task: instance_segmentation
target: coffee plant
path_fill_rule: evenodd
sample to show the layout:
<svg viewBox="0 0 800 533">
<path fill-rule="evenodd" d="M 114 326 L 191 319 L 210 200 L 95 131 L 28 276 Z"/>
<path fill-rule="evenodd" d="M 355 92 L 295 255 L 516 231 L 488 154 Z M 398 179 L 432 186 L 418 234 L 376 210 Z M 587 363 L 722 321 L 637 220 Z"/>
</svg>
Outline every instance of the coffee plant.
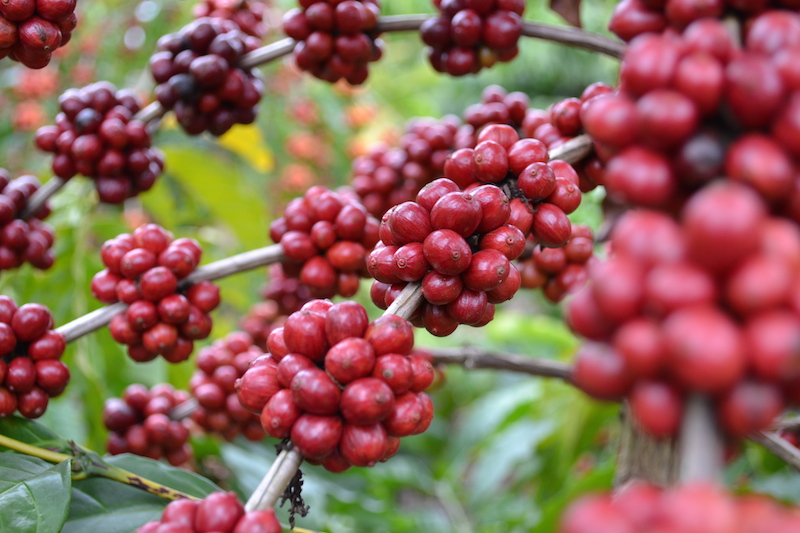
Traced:
<svg viewBox="0 0 800 533">
<path fill-rule="evenodd" d="M 800 125 L 800 1 L 621 0 L 527 2 L 522 0 L 215 0 L 82 3 L 71 0 L 12 0 L 0 3 L 0 58 L 4 64 L 0 120 L 0 246 L 0 532 L 275 533 L 282 531 L 537 531 L 567 533 L 750 533 L 800 531 L 800 420 Z"/>
</svg>

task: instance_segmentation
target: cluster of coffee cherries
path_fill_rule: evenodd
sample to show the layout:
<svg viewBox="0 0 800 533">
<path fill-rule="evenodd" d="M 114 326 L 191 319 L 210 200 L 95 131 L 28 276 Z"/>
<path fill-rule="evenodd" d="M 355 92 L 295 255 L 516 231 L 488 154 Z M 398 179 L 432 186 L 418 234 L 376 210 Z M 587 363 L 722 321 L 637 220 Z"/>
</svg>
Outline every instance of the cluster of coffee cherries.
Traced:
<svg viewBox="0 0 800 533">
<path fill-rule="evenodd" d="M 244 409 L 239 402 L 235 388 L 235 383 L 249 367 L 251 362 L 259 356 L 263 355 L 264 351 L 253 345 L 253 340 L 247 333 L 235 332 L 199 351 L 196 362 L 197 368 L 190 381 L 190 389 L 199 406 L 192 414 L 192 420 L 207 432 L 221 435 L 230 442 L 241 433 L 249 440 L 256 441 L 263 439 L 264 435 L 258 416 Z"/>
<path fill-rule="evenodd" d="M 800 378 L 795 362 L 800 335 L 800 229 L 793 221 L 769 215 L 766 204 L 751 188 L 734 182 L 719 181 L 693 194 L 681 212 L 681 222 L 655 211 L 632 211 L 622 216 L 611 235 L 611 257 L 589 266 L 589 285 L 569 302 L 568 321 L 575 331 L 592 340 L 578 352 L 573 376 L 575 384 L 589 394 L 602 399 L 628 398 L 634 416 L 646 430 L 657 436 L 672 436 L 679 429 L 685 394 L 705 394 L 714 400 L 720 426 L 733 438 L 767 428 L 786 406 L 800 403 L 797 386 Z"/>
<path fill-rule="evenodd" d="M 270 436 L 281 439 L 289 438 L 306 460 L 334 472 L 341 472 L 352 466 L 372 466 L 393 456 L 398 450 L 400 437 L 422 433 L 428 428 L 433 416 L 433 405 L 425 392 L 434 380 L 434 370 L 429 360 L 413 352 L 413 328 L 407 321 L 395 315 L 385 315 L 370 323 L 363 305 L 351 301 L 334 304 L 327 300 L 312 300 L 299 311 L 289 316 L 284 326 L 273 331 L 268 340 L 270 353 L 254 361 L 237 385 L 240 403 L 246 408 L 260 414 L 263 427 Z"/>
<path fill-rule="evenodd" d="M 380 218 L 388 209 L 403 202 L 412 200 L 423 186 L 442 175 L 445 161 L 454 149 L 455 136 L 461 122 L 455 116 L 447 116 L 439 120 L 428 118 L 415 118 L 408 122 L 398 147 L 391 148 L 383 142 L 373 146 L 368 154 L 357 158 L 353 161 L 351 185 L 370 213 Z"/>
<path fill-rule="evenodd" d="M 200 282 L 179 290 L 179 281 L 187 277 L 199 264 L 202 251 L 196 240 L 183 238 L 174 240 L 172 234 L 156 224 L 144 224 L 130 234 L 122 234 L 104 243 L 101 249 L 101 258 L 106 268 L 92 277 L 91 288 L 93 296 L 101 302 L 108 304 L 119 302 L 128 304 L 127 310 L 115 316 L 108 325 L 111 335 L 116 341 L 128 346 L 128 355 L 137 362 L 149 361 L 161 354 L 168 362 L 176 363 L 186 360 L 193 351 L 193 341 L 207 338 L 212 328 L 212 320 L 208 314 L 220 303 L 219 288 L 209 282 Z"/>
<path fill-rule="evenodd" d="M 53 318 L 47 307 L 39 304 L 26 304 L 18 308 L 15 302 L 7 296 L 0 296 L 0 418 L 12 415 L 16 411 L 28 418 L 37 418 L 44 413 L 51 397 L 59 396 L 64 390 L 70 379 L 69 369 L 60 359 L 65 348 L 65 342 L 63 336 L 53 330 Z"/>
<path fill-rule="evenodd" d="M 177 390 L 168 384 L 160 384 L 148 389 L 145 385 L 131 384 L 124 390 L 122 398 L 111 398 L 105 401 L 102 415 L 104 426 L 110 431 L 106 445 L 108 453 L 115 455 L 125 453 L 130 453 L 155 459 L 165 458 L 171 465 L 178 466 L 186 464 L 193 455 L 192 449 L 188 442 L 190 431 L 183 421 L 170 419 L 170 414 L 175 407 L 189 400 L 190 396 L 186 391 Z"/>
<path fill-rule="evenodd" d="M 440 16 L 427 20 L 420 29 L 422 41 L 429 46 L 428 57 L 435 70 L 455 76 L 473 74 L 496 63 L 510 61 L 519 54 L 518 41 L 522 31 L 522 17 L 525 7 L 524 0 L 471 1 L 467 0 L 448 1 L 434 0 L 434 4 L 440 12 Z"/>
<path fill-rule="evenodd" d="M 16 0 L 0 3 L 0 58 L 7 57 L 33 69 L 41 69 L 48 65 L 54 51 L 68 42 L 77 23 L 75 11 L 77 0 Z"/>
<path fill-rule="evenodd" d="M 282 529 L 272 509 L 246 512 L 243 505 L 233 493 L 216 492 L 208 495 L 202 500 L 179 499 L 171 502 L 165 508 L 160 521 L 150 521 L 136 529 L 135 533 L 202 533 L 206 532 L 221 533 L 281 533 Z"/>
<path fill-rule="evenodd" d="M 445 163 L 445 176 L 462 188 L 484 183 L 505 187 L 512 199 L 512 209 L 515 203 L 525 209 L 513 209 L 526 220 L 520 220 L 518 226 L 526 236 L 531 233 L 538 244 L 547 247 L 559 247 L 565 245 L 571 234 L 571 224 L 566 215 L 576 210 L 581 201 L 578 173 L 568 163 L 558 160 L 549 161 L 549 154 L 545 143 L 535 139 L 521 139 L 515 129 L 508 125 L 492 124 L 483 128 L 478 136 L 476 148 L 465 148 L 455 151 Z"/>
<path fill-rule="evenodd" d="M 278 307 L 277 311 L 279 315 L 287 316 L 294 312 L 299 310 L 305 303 L 312 299 L 309 289 L 305 286 L 295 277 L 291 277 L 286 275 L 281 264 L 272 264 L 268 269 L 268 280 L 261 290 L 261 296 L 266 300 L 274 301 Z"/>
<path fill-rule="evenodd" d="M 412 322 L 439 336 L 450 335 L 460 323 L 479 327 L 488 323 L 494 317 L 494 305 L 510 299 L 520 287 L 520 275 L 511 261 L 520 256 L 525 246 L 525 235 L 512 211 L 508 198 L 501 188 L 488 183 L 463 192 L 452 180 L 441 178 L 422 188 L 414 202 L 405 202 L 389 210 L 382 219 L 380 229 L 381 242 L 368 256 L 369 272 L 375 280 L 371 290 L 372 301 L 385 310 L 409 282 L 420 282 L 425 301 L 413 318 Z M 522 206 L 528 216 L 533 216 Z"/>
<path fill-rule="evenodd" d="M 477 143 L 476 136 L 482 127 L 491 124 L 507 124 L 521 132 L 530 104 L 528 96 L 524 93 L 516 91 L 510 93 L 502 87 L 497 85 L 490 85 L 483 90 L 480 102 L 469 106 L 465 109 L 463 117 L 466 124 L 459 129 L 455 144 L 457 148 L 474 148 Z"/>
<path fill-rule="evenodd" d="M 610 30 L 625 41 L 629 41 L 639 35 L 649 32 L 662 32 L 668 29 L 681 31 L 693 22 L 705 18 L 721 19 L 725 17 L 747 24 L 751 18 L 770 8 L 777 9 L 785 8 L 796 10 L 800 5 L 796 0 L 668 0 L 622 0 L 615 8 L 608 26 Z"/>
<path fill-rule="evenodd" d="M 741 47 L 726 24 L 716 19 L 704 19 L 693 22 L 679 35 L 644 34 L 630 42 L 623 60 L 620 77 L 621 89 L 618 93 L 601 95 L 586 102 L 581 112 L 582 124 L 595 142 L 598 154 L 606 163 L 602 180 L 612 198 L 629 204 L 675 210 L 691 191 L 722 175 L 753 187 L 775 210 L 800 221 L 800 182 L 797 178 L 796 160 L 800 155 L 800 78 L 796 73 L 800 54 L 796 45 L 800 29 L 800 13 L 782 10 L 768 10 L 753 18 L 743 30 Z"/>
<path fill-rule="evenodd" d="M 580 98 L 570 98 L 557 102 L 545 109 L 528 108 L 520 129 L 521 136 L 540 140 L 551 150 L 560 146 L 584 132 L 580 113 L 585 103 L 595 97 L 614 92 L 613 88 L 605 83 L 597 82 L 587 87 L 583 92 Z M 582 192 L 587 192 L 603 184 L 603 164 L 598 157 L 594 154 L 573 165 L 579 177 L 579 186 Z"/>
<path fill-rule="evenodd" d="M 30 198 L 38 189 L 40 184 L 36 176 L 24 175 L 12 180 L 8 172 L 0 167 L 0 271 L 17 268 L 26 262 L 39 269 L 47 270 L 53 265 L 55 258 L 52 248 L 54 237 L 53 231 L 49 224 L 42 222 L 51 212 L 46 204 L 28 221 L 17 218 L 27 205 Z"/>
<path fill-rule="evenodd" d="M 298 68 L 311 74 L 318 78 L 332 83 L 343 79 L 353 85 L 361 85 L 368 78 L 368 63 L 379 60 L 382 54 L 382 41 L 376 37 L 374 32 L 380 12 L 378 0 L 348 0 L 333 2 L 322 0 L 302 0 L 299 8 L 292 9 L 285 14 L 283 21 L 283 28 L 286 35 L 298 41 L 294 51 L 294 58 Z"/>
<path fill-rule="evenodd" d="M 242 32 L 234 21 L 208 17 L 195 20 L 177 33 L 165 35 L 158 41 L 158 51 L 150 58 L 150 69 L 157 86 L 155 90 L 156 99 L 164 108 L 174 110 L 177 121 L 188 135 L 196 135 L 206 131 L 217 136 L 224 134 L 235 124 L 250 124 L 256 119 L 258 103 L 263 95 L 264 86 L 256 71 L 236 66 L 242 56 L 260 46 L 260 40 Z"/>
<path fill-rule="evenodd" d="M 587 269 L 593 256 L 594 237 L 590 227 L 583 225 L 573 225 L 570 239 L 563 247 L 557 248 L 535 247 L 531 257 L 519 262 L 518 266 L 522 287 L 530 289 L 541 289 L 545 297 L 552 302 L 556 303 L 561 301 L 565 295 L 572 293 L 583 287 L 588 277 Z"/>
<path fill-rule="evenodd" d="M 570 505 L 561 519 L 558 533 L 596 533 L 600 531 L 619 533 L 659 532 L 682 533 L 693 533 L 704 531 L 719 533 L 749 533 L 773 531 L 789 532 L 800 529 L 800 515 L 770 499 L 757 495 L 735 496 L 711 484 L 695 483 L 674 487 L 666 490 L 645 484 L 637 483 L 626 487 L 614 495 L 602 494 L 585 496 Z"/>
<path fill-rule="evenodd" d="M 231 20 L 246 34 L 257 38 L 262 39 L 268 31 L 268 27 L 264 22 L 264 16 L 268 6 L 263 0 L 203 0 L 193 5 L 192 12 L 195 19 L 207 17 Z"/>
<path fill-rule="evenodd" d="M 379 222 L 371 216 L 352 192 L 336 192 L 316 185 L 308 190 L 303 197 L 294 199 L 285 207 L 284 216 L 273 221 L 270 228 L 270 236 L 274 242 L 280 243 L 287 259 L 282 265 L 285 274 L 299 278 L 302 284 L 309 288 L 313 296 L 323 298 L 339 294 L 346 297 L 354 295 L 358 290 L 361 277 L 367 277 L 365 257 L 378 241 Z"/>
<path fill-rule="evenodd" d="M 118 90 L 109 82 L 98 82 L 80 89 L 68 89 L 59 99 L 61 112 L 56 116 L 56 124 L 41 127 L 36 133 L 35 142 L 41 150 L 55 154 L 52 164 L 54 175 L 66 180 L 78 174 L 94 179 L 100 201 L 116 204 L 151 188 L 164 169 L 164 154 L 159 150 L 151 146 L 152 136 L 145 123 L 132 118 L 141 108 L 139 100 L 130 90 Z"/>
</svg>

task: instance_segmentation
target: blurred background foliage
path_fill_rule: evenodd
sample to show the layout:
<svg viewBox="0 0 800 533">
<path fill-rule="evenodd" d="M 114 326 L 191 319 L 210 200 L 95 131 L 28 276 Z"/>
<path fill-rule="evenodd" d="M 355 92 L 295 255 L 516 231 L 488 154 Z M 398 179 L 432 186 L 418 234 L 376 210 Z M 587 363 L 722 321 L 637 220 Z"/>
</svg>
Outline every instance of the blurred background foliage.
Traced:
<svg viewBox="0 0 800 533">
<path fill-rule="evenodd" d="M 616 62 L 585 52 L 527 38 L 518 59 L 458 80 L 435 73 L 427 63 L 417 34 L 390 34 L 383 59 L 373 66 L 365 87 L 332 86 L 297 72 L 288 58 L 262 68 L 267 88 L 255 126 L 237 126 L 222 138 L 185 136 L 167 116 L 155 140 L 167 155 L 167 171 L 152 190 L 122 207 L 98 206 L 92 184 L 76 177 L 53 200 L 50 221 L 57 230 L 57 265 L 43 273 L 26 267 L 0 275 L 0 291 L 20 302 L 42 302 L 51 308 L 59 325 L 100 306 L 90 295 L 89 280 L 101 267 L 99 248 L 105 240 L 150 220 L 204 244 L 204 263 L 268 244 L 268 226 L 286 201 L 316 183 L 335 186 L 347 183 L 351 159 L 377 141 L 397 141 L 405 121 L 414 116 L 460 115 L 469 104 L 478 102 L 484 86 L 494 83 L 527 93 L 540 108 L 567 96 L 579 96 L 585 86 L 596 81 L 614 82 Z M 579 493 L 612 485 L 617 407 L 592 402 L 562 383 L 497 372 L 448 368 L 445 386 L 433 394 L 437 417 L 427 434 L 405 439 L 400 454 L 384 465 L 332 475 L 316 467 L 305 468 L 304 496 L 312 511 L 298 526 L 334 532 L 494 532 L 553 531 L 562 507 Z M 36 127 L 51 123 L 57 111 L 57 96 L 66 88 L 103 80 L 137 90 L 148 100 L 152 87 L 146 64 L 159 36 L 177 30 L 191 19 L 191 0 L 96 0 L 79 4 L 80 23 L 71 43 L 58 51 L 52 64 L 42 71 L 29 71 L 7 60 L 0 65 L 0 149 L 3 166 L 14 175 L 30 173 L 49 180 L 50 157 L 36 152 L 31 139 Z M 60 435 L 102 452 L 106 435 L 100 418 L 104 399 L 121 394 L 127 384 L 167 382 L 185 388 L 193 369 L 192 362 L 169 366 L 161 359 L 145 364 L 133 364 L 105 329 L 70 344 L 65 359 L 74 377 L 65 395 L 52 402 L 41 422 Z M 485 329 L 462 328 L 444 340 L 418 332 L 417 345 L 456 346 L 468 343 L 535 356 L 568 359 L 578 344 L 560 319 L 559 309 L 533 294 L 522 294 Z M 224 442 L 202 436 L 194 439 L 197 470 L 246 498 L 273 461 L 275 443 Z M 214 314 L 215 327 L 210 341 L 235 330 L 250 306 L 259 301 L 265 273 L 261 270 L 221 280 L 224 304 Z M 750 448 L 730 469 L 731 480 L 743 487 L 753 472 L 777 472 L 760 480 L 756 488 L 787 498 L 798 493 L 798 483 L 761 452 Z M 614 1 L 584 0 L 582 16 L 586 29 L 602 32 Z M 385 15 L 433 12 L 428 0 L 383 1 Z M 561 23 L 542 0 L 530 1 L 525 18 Z M 572 217 L 576 221 L 599 225 L 596 194 Z M 292 2 L 273 2 L 273 28 Z M 358 299 L 371 309 L 366 282 Z M 266 39 L 280 39 L 277 28 Z"/>
</svg>

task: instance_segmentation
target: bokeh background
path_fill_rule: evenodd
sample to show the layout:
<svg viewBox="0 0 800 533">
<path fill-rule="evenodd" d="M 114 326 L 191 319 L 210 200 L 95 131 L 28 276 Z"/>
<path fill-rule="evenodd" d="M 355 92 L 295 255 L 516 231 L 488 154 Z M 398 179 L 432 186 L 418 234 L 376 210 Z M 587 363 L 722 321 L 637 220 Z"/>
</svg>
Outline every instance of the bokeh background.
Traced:
<svg viewBox="0 0 800 533">
<path fill-rule="evenodd" d="M 57 262 L 47 273 L 25 267 L 0 275 L 0 291 L 20 303 L 36 301 L 50 306 L 59 326 L 100 306 L 88 290 L 91 277 L 102 268 L 98 250 L 105 240 L 151 220 L 180 236 L 197 238 L 204 246 L 204 263 L 269 244 L 268 225 L 286 202 L 315 183 L 335 187 L 348 183 L 352 158 L 365 152 L 373 142 L 397 142 L 405 121 L 416 116 L 461 115 L 489 83 L 528 94 L 533 104 L 542 108 L 565 97 L 577 96 L 593 81 L 615 82 L 616 62 L 597 55 L 541 41 L 524 40 L 518 59 L 458 80 L 436 73 L 428 64 L 416 33 L 385 35 L 386 52 L 363 87 L 333 86 L 297 72 L 290 57 L 262 68 L 267 89 L 256 125 L 237 126 L 221 138 L 186 136 L 168 115 L 154 141 L 167 155 L 167 170 L 152 190 L 120 207 L 98 205 L 91 182 L 76 177 L 52 200 Z M 305 467 L 303 494 L 312 511 L 297 524 L 308 529 L 337 532 L 494 532 L 553 531 L 563 506 L 583 492 L 612 486 L 618 407 L 594 402 L 564 384 L 501 372 L 447 368 L 445 385 L 432 394 L 437 414 L 427 434 L 404 439 L 400 454 L 387 463 L 334 476 L 317 467 Z M 191 20 L 192 0 L 94 0 L 78 5 L 80 22 L 69 45 L 59 50 L 49 68 L 33 72 L 7 60 L 0 62 L 0 164 L 15 176 L 30 173 L 49 180 L 50 156 L 36 151 L 31 138 L 37 127 L 52 123 L 62 90 L 102 80 L 139 91 L 148 101 L 153 86 L 146 65 L 158 37 L 177 30 Z M 120 395 L 127 384 L 168 382 L 185 389 L 194 364 L 167 365 L 161 358 L 147 364 L 133 364 L 105 328 L 70 345 L 64 358 L 74 376 L 65 395 L 53 401 L 41 422 L 59 434 L 100 452 L 107 436 L 100 417 L 104 399 Z M 452 336 L 440 340 L 418 330 L 418 346 L 456 346 L 469 344 L 535 356 L 568 360 L 578 344 L 561 320 L 560 308 L 525 290 L 484 329 L 462 327 Z M 241 440 L 229 443 L 204 436 L 193 438 L 195 470 L 246 499 L 275 456 L 274 440 L 256 444 Z M 756 489 L 787 499 L 800 499 L 800 481 L 762 452 L 752 447 L 729 467 L 730 481 L 742 491 Z M 250 307 L 261 300 L 264 269 L 221 280 L 223 304 L 213 315 L 215 326 L 209 342 L 237 329 Z M 587 30 L 602 32 L 614 3 L 610 0 L 583 0 L 582 19 Z M 383 0 L 383 14 L 431 13 L 434 9 L 428 0 Z M 599 227 L 601 191 L 594 191 L 571 219 Z M 281 38 L 279 19 L 292 2 L 271 1 L 268 42 Z M 530 0 L 525 18 L 563 24 L 542 0 Z M 357 298 L 377 316 L 365 282 Z"/>
</svg>

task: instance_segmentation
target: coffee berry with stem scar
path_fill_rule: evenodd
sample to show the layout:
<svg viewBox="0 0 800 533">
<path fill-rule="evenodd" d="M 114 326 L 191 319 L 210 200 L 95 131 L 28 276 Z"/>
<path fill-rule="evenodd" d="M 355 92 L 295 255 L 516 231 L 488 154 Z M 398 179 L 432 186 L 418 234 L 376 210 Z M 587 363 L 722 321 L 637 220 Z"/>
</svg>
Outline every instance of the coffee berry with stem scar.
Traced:
<svg viewBox="0 0 800 533">
<path fill-rule="evenodd" d="M 391 457 L 397 452 L 401 437 L 424 432 L 433 418 L 433 406 L 425 391 L 434 381 L 434 370 L 428 358 L 415 354 L 413 327 L 405 320 L 395 315 L 385 315 L 370 323 L 365 309 L 360 304 L 349 301 L 333 304 L 327 300 L 312 300 L 299 311 L 289 316 L 284 326 L 273 331 L 268 340 L 270 354 L 257 358 L 237 383 L 239 399 L 244 407 L 261 416 L 261 422 L 268 435 L 280 439 L 289 438 L 306 460 L 334 472 L 341 472 L 352 466 L 372 466 Z"/>
</svg>

